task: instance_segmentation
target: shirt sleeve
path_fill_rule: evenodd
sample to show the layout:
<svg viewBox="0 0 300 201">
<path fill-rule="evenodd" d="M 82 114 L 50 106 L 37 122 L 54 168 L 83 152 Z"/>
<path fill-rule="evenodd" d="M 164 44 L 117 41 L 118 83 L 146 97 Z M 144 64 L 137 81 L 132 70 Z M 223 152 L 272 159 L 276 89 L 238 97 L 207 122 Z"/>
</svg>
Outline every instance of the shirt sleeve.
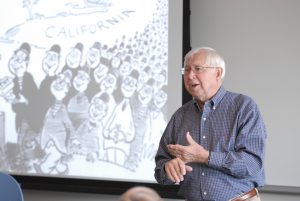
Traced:
<svg viewBox="0 0 300 201">
<path fill-rule="evenodd" d="M 241 109 L 238 116 L 238 131 L 233 149 L 226 152 L 221 152 L 211 151 L 208 164 L 209 166 L 222 171 L 237 178 L 244 178 L 253 176 L 260 172 L 262 172 L 264 168 L 264 164 L 263 164 L 265 152 L 266 130 L 262 117 L 260 113 L 256 104 L 252 100 L 249 104 Z"/>
<path fill-rule="evenodd" d="M 173 126 L 174 124 L 174 115 L 169 122 L 164 132 L 160 141 L 159 146 L 157 153 L 155 157 L 155 162 L 156 164 L 154 176 L 156 180 L 159 184 L 166 185 L 174 184 L 167 176 L 165 171 L 164 168 L 165 163 L 172 159 L 172 157 L 167 151 L 167 144 L 170 144 L 172 140 L 171 137 L 174 130 Z"/>
</svg>

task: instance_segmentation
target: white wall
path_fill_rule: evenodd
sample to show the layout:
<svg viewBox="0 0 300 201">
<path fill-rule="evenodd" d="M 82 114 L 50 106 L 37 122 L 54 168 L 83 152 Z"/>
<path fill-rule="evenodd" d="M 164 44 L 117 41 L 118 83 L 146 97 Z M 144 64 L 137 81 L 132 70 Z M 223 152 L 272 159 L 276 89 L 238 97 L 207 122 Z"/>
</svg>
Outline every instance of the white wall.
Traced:
<svg viewBox="0 0 300 201">
<path fill-rule="evenodd" d="M 298 144 L 300 140 L 300 127 L 299 120 L 300 108 L 299 104 L 300 100 L 300 66 L 299 62 L 300 50 L 300 0 L 228 0 L 224 1 L 216 0 L 191 0 L 191 47 L 210 46 L 216 49 L 224 56 L 226 64 L 226 75 L 224 83 L 226 89 L 232 91 L 243 93 L 255 99 L 264 117 L 268 133 L 266 161 L 266 183 L 270 185 L 297 187 L 300 194 L 300 165 Z"/>
</svg>

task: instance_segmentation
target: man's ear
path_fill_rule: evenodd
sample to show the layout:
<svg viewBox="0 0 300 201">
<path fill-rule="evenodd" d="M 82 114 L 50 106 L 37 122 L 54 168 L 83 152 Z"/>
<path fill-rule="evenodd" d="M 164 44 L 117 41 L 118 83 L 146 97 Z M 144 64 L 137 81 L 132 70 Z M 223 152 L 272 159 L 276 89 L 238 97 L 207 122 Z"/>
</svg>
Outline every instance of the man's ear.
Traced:
<svg viewBox="0 0 300 201">
<path fill-rule="evenodd" d="M 217 77 L 218 81 L 220 79 L 222 79 L 223 69 L 220 67 L 219 67 L 215 70 L 217 70 Z"/>
</svg>

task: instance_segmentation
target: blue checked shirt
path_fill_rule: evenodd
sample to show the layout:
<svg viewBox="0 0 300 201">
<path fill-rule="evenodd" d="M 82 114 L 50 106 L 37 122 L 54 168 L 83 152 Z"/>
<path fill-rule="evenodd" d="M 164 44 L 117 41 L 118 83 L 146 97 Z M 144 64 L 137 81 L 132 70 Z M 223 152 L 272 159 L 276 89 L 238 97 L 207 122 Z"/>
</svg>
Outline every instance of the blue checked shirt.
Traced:
<svg viewBox="0 0 300 201">
<path fill-rule="evenodd" d="M 208 165 L 197 163 L 188 164 L 193 168 L 193 172 L 188 172 L 180 184 L 179 193 L 189 201 L 200 201 L 204 200 L 215 201 L 227 201 L 232 198 L 255 187 L 260 187 L 264 185 L 265 180 L 264 165 L 264 161 L 266 137 L 266 129 L 262 117 L 256 104 L 250 97 L 240 94 L 228 92 L 222 86 L 213 98 L 205 103 L 203 110 L 199 108 L 194 100 L 189 101 L 175 112 L 169 122 L 163 134 L 155 159 L 156 164 L 155 171 L 155 178 L 159 184 L 169 185 L 174 183 L 167 176 L 164 170 L 164 164 L 173 158 L 167 151 L 167 144 L 176 144 L 187 145 L 186 138 L 186 133 L 189 131 L 195 141 L 197 142 L 210 152 Z"/>
</svg>

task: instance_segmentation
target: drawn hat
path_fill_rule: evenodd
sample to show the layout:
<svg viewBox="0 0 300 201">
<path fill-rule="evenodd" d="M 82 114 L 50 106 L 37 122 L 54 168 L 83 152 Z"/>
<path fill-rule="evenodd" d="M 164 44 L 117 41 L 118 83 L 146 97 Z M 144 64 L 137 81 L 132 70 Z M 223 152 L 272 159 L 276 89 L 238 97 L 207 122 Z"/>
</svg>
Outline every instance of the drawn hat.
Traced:
<svg viewBox="0 0 300 201">
<path fill-rule="evenodd" d="M 80 50 L 82 53 L 83 49 L 83 44 L 79 42 L 75 45 L 75 48 Z"/>
<path fill-rule="evenodd" d="M 31 48 L 29 44 L 28 43 L 24 43 L 20 46 L 19 50 L 21 50 L 27 53 L 27 55 L 29 55 L 31 51 Z"/>
<path fill-rule="evenodd" d="M 100 42 L 95 42 L 92 47 L 93 48 L 100 49 L 101 47 L 101 46 Z"/>
<path fill-rule="evenodd" d="M 50 51 L 56 52 L 56 53 L 60 54 L 60 51 L 61 49 L 59 45 L 56 44 L 54 45 L 50 48 Z"/>
</svg>

